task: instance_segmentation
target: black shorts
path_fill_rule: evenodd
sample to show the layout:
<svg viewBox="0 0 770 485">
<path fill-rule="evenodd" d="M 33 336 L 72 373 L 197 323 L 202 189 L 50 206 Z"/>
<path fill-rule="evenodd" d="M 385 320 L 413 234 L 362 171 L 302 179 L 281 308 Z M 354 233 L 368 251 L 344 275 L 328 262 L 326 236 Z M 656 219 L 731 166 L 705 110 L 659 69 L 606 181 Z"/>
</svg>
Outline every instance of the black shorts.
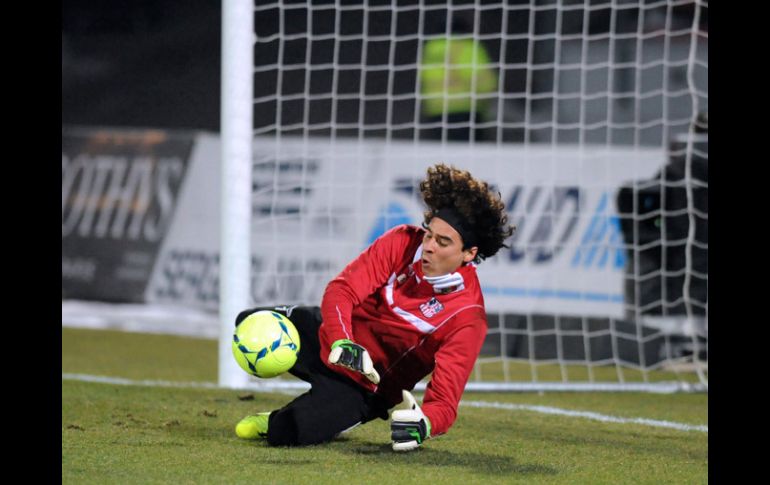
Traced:
<svg viewBox="0 0 770 485">
<path fill-rule="evenodd" d="M 270 413 L 267 438 L 268 444 L 286 446 L 307 445 L 328 442 L 341 432 L 354 426 L 377 418 L 388 419 L 388 406 L 384 400 L 347 377 L 331 370 L 321 361 L 318 331 L 322 321 L 320 307 L 258 307 L 241 312 L 236 319 L 236 324 L 255 311 L 264 310 L 276 311 L 285 315 L 294 323 L 300 338 L 300 350 L 297 361 L 289 373 L 311 384 L 311 389 L 281 408 Z"/>
</svg>

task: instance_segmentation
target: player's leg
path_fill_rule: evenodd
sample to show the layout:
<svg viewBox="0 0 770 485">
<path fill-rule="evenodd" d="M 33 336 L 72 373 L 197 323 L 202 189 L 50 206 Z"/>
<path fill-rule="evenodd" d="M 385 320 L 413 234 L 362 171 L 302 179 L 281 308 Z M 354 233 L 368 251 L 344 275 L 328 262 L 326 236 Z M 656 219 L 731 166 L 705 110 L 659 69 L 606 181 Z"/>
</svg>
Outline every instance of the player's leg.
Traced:
<svg viewBox="0 0 770 485">
<path fill-rule="evenodd" d="M 375 396 L 348 378 L 332 371 L 321 361 L 318 331 L 322 321 L 319 307 L 268 307 L 248 310 L 239 315 L 239 321 L 255 311 L 262 310 L 277 311 L 287 316 L 294 324 L 300 336 L 300 352 L 296 363 L 289 372 L 311 384 L 311 390 L 301 395 L 282 408 L 269 413 L 262 413 L 244 418 L 236 429 L 241 429 L 238 435 L 245 438 L 267 437 L 269 444 L 287 446 L 315 444 L 329 441 L 343 431 L 359 423 L 366 422 L 377 417 L 387 419 L 387 407 Z"/>
<path fill-rule="evenodd" d="M 298 446 L 316 444 L 330 441 L 343 431 L 361 423 L 366 422 L 376 417 L 382 417 L 381 411 L 373 411 L 371 394 L 354 382 L 327 369 L 313 375 L 312 389 L 282 408 L 271 413 L 269 419 L 267 438 L 269 444 L 281 446 Z M 387 418 L 387 409 L 383 415 Z"/>
<path fill-rule="evenodd" d="M 329 370 L 320 359 L 320 345 L 318 330 L 322 321 L 319 307 L 297 307 L 285 313 L 294 322 L 300 334 L 300 354 L 290 373 L 310 383 L 311 390 L 300 396 L 282 408 L 271 413 L 269 418 L 267 438 L 269 444 L 286 446 L 315 444 L 331 440 L 342 431 L 362 421 L 366 412 L 366 404 L 360 388 L 352 381 Z"/>
<path fill-rule="evenodd" d="M 318 330 L 321 320 L 319 307 L 277 306 L 269 307 L 256 307 L 242 311 L 236 318 L 236 326 L 248 316 L 258 311 L 268 311 L 281 313 L 289 318 L 296 328 L 300 338 L 300 349 L 297 360 L 289 373 L 307 382 L 311 382 L 312 376 L 311 368 L 317 365 L 314 361 L 319 360 L 318 355 L 320 348 L 318 337 Z M 256 414 L 247 416 L 237 423 L 235 430 L 238 437 L 245 439 L 257 439 L 266 437 L 269 423 L 268 418 L 271 412 L 260 412 Z"/>
</svg>

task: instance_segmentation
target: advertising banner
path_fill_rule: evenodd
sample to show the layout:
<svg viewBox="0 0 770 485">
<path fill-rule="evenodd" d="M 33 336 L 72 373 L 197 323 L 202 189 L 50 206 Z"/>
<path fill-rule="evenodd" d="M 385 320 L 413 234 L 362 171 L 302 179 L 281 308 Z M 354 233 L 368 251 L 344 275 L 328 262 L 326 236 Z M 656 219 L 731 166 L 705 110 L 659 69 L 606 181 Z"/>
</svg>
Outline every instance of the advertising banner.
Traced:
<svg viewBox="0 0 770 485">
<path fill-rule="evenodd" d="M 488 312 L 502 312 L 622 316 L 625 254 L 614 201 L 619 187 L 628 181 L 649 178 L 663 165 L 666 155 L 662 149 L 622 148 L 601 146 L 447 145 L 377 140 L 284 139 L 256 138 L 254 147 L 251 291 L 252 304 L 319 304 L 326 283 L 388 227 L 403 223 L 420 225 L 424 209 L 417 186 L 429 166 L 439 161 L 472 171 L 473 175 L 488 182 L 501 194 L 516 232 L 505 249 L 478 266 Z M 146 295 L 146 301 L 186 303 L 216 310 L 218 293 L 220 197 L 219 173 L 220 141 L 215 135 L 199 135 L 185 182 L 179 194 L 178 207 L 163 244 Z"/>
<path fill-rule="evenodd" d="M 85 299 L 116 302 L 143 302 L 145 290 L 161 243 L 174 214 L 177 193 L 184 178 L 187 161 L 195 139 L 195 133 L 171 133 L 163 131 L 139 131 L 84 129 L 62 129 L 62 299 Z"/>
</svg>

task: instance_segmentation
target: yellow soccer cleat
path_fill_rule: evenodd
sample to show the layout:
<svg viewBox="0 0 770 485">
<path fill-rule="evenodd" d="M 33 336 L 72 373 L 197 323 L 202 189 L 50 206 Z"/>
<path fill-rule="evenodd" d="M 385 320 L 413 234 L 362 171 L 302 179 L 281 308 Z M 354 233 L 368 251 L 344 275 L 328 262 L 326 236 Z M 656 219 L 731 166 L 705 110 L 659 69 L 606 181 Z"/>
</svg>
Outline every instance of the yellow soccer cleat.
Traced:
<svg viewBox="0 0 770 485">
<path fill-rule="evenodd" d="M 269 412 L 258 413 L 258 414 L 245 417 L 236 425 L 235 430 L 236 434 L 239 438 L 252 440 L 267 437 Z"/>
</svg>

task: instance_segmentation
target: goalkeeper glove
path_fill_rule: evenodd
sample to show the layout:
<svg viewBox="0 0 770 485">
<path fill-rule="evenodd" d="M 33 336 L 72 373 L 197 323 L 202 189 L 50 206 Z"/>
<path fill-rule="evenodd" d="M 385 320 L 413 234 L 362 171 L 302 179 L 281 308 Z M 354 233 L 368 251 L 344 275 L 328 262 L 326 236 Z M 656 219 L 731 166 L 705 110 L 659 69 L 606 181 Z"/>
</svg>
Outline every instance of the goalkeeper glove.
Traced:
<svg viewBox="0 0 770 485">
<path fill-rule="evenodd" d="M 391 431 L 392 447 L 394 451 L 409 451 L 415 449 L 421 445 L 424 440 L 430 438 L 431 425 L 429 420 L 422 411 L 415 399 L 409 391 L 403 390 L 402 393 L 404 401 L 407 405 L 407 409 L 393 411 L 392 416 Z"/>
<path fill-rule="evenodd" d="M 373 383 L 378 384 L 380 380 L 380 376 L 375 369 L 371 358 L 367 350 L 363 347 L 347 339 L 342 339 L 334 342 L 332 346 L 328 359 L 330 363 L 342 366 L 363 374 Z"/>
</svg>

